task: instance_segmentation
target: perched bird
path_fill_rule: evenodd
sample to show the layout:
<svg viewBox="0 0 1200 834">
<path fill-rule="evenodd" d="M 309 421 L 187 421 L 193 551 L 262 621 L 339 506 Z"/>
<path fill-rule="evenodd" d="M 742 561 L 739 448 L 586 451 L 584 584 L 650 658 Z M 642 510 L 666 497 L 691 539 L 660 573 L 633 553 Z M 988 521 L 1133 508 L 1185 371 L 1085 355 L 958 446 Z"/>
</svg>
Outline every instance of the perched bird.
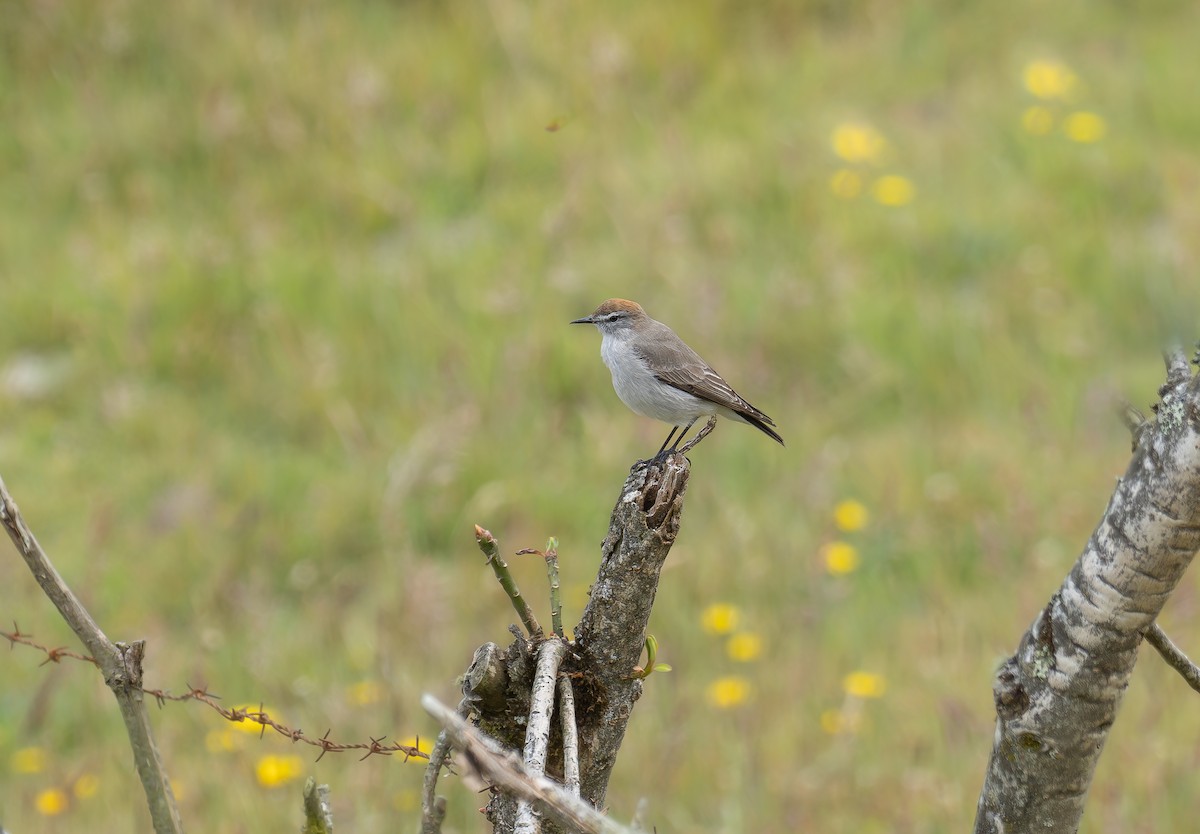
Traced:
<svg viewBox="0 0 1200 834">
<path fill-rule="evenodd" d="M 588 316 L 574 320 L 570 324 L 594 324 L 602 335 L 601 356 L 611 372 L 613 385 L 618 396 L 633 412 L 671 424 L 673 428 L 652 461 L 674 452 L 692 425 L 702 416 L 718 415 L 753 426 L 783 445 L 782 437 L 772 428 L 775 424 L 770 417 L 739 396 L 723 378 L 666 325 L 648 316 L 639 304 L 625 299 L 608 299 Z M 674 436 L 674 445 L 666 448 Z"/>
</svg>

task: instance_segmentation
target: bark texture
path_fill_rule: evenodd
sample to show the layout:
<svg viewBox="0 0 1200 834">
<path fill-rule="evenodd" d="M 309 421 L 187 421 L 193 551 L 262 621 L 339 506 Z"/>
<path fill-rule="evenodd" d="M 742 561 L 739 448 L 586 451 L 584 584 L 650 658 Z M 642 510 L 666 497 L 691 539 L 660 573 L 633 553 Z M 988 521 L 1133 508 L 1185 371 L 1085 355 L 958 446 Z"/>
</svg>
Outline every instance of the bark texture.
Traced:
<svg viewBox="0 0 1200 834">
<path fill-rule="evenodd" d="M 677 535 L 691 465 L 683 454 L 674 454 L 663 463 L 633 471 L 625 481 L 610 520 L 609 531 L 602 545 L 602 561 L 573 643 L 568 645 L 561 673 L 569 680 L 573 691 L 576 718 L 580 796 L 593 807 L 603 810 L 606 790 L 634 705 L 641 693 L 643 682 L 633 675 L 642 652 L 662 566 Z M 535 646 L 518 633 L 517 640 L 502 653 L 494 646 L 481 648 L 464 683 L 464 693 L 478 715 L 478 728 L 510 749 L 522 747 L 529 715 Z M 516 823 L 517 800 L 509 793 L 496 792 L 487 806 L 487 815 L 497 833 L 512 832 Z M 563 775 L 562 733 L 557 714 L 552 723 L 545 771 L 560 779 Z M 555 820 L 543 820 L 542 829 L 550 833 L 564 830 Z"/>
<path fill-rule="evenodd" d="M 997 721 L 994 743 L 977 809 L 975 834 L 1077 832 L 1094 771 L 1132 673 L 1141 642 L 1200 547 L 1200 386 L 1182 352 L 1168 356 L 1168 376 L 1155 419 L 1136 434 L 1134 455 L 1099 524 L 1067 578 L 1023 636 L 1017 652 L 1000 667 L 994 687 Z"/>
</svg>

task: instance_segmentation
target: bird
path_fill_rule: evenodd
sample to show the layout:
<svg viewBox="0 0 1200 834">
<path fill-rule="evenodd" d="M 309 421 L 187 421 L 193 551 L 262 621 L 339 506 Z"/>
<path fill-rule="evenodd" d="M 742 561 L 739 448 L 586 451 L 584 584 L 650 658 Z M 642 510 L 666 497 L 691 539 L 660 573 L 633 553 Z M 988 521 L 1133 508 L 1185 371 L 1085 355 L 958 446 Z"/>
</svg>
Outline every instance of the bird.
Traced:
<svg viewBox="0 0 1200 834">
<path fill-rule="evenodd" d="M 595 325 L 602 335 L 601 356 L 611 373 L 613 386 L 621 401 L 637 414 L 668 423 L 673 427 L 656 455 L 645 463 L 656 462 L 678 451 L 678 446 L 693 424 L 702 416 L 720 416 L 753 426 L 780 444 L 785 445 L 771 418 L 745 400 L 706 362 L 667 325 L 650 317 L 638 303 L 614 297 L 603 302 L 589 315 L 569 323 Z"/>
</svg>

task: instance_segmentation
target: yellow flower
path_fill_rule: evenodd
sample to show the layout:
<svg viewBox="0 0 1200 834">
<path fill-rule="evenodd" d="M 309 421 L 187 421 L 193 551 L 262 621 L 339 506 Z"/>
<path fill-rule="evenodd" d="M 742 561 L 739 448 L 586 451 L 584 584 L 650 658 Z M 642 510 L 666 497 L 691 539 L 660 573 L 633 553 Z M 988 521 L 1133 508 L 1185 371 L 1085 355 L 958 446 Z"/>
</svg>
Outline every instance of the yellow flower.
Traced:
<svg viewBox="0 0 1200 834">
<path fill-rule="evenodd" d="M 863 185 L 861 174 L 850 169 L 842 168 L 836 171 L 830 179 L 829 186 L 832 193 L 837 197 L 848 200 L 856 197 L 861 193 Z"/>
<path fill-rule="evenodd" d="M 832 735 L 851 734 L 857 733 L 861 727 L 861 713 L 855 712 L 849 712 L 839 709 L 831 709 L 821 712 L 820 722 L 822 729 L 827 733 Z"/>
<path fill-rule="evenodd" d="M 49 788 L 41 791 L 36 795 L 35 806 L 38 812 L 46 816 L 56 816 L 67 810 L 69 799 L 65 791 L 58 788 Z"/>
<path fill-rule="evenodd" d="M 32 746 L 19 749 L 13 753 L 10 762 L 11 769 L 16 773 L 27 774 L 34 774 L 39 773 L 45 768 L 45 752 L 43 748 Z"/>
<path fill-rule="evenodd" d="M 1046 135 L 1053 129 L 1054 121 L 1054 115 L 1050 109 L 1041 105 L 1035 105 L 1026 109 L 1022 115 L 1021 122 L 1023 129 L 1031 135 Z"/>
<path fill-rule="evenodd" d="M 362 680 L 347 687 L 347 699 L 353 704 L 359 706 L 374 704 L 382 698 L 383 688 L 379 682 L 374 680 Z"/>
<path fill-rule="evenodd" d="M 758 633 L 746 631 L 731 635 L 726 644 L 727 655 L 733 660 L 740 662 L 747 662 L 755 660 L 763 653 L 763 639 Z"/>
<path fill-rule="evenodd" d="M 99 786 L 99 780 L 94 774 L 84 773 L 76 779 L 72 787 L 72 791 L 77 799 L 88 799 L 94 796 L 98 792 Z"/>
<path fill-rule="evenodd" d="M 1025 88 L 1035 96 L 1042 99 L 1067 99 L 1077 85 L 1078 78 L 1064 63 L 1051 60 L 1036 60 L 1026 64 L 1023 74 Z"/>
<path fill-rule="evenodd" d="M 714 706 L 720 709 L 729 709 L 745 703 L 752 696 L 752 689 L 750 683 L 744 678 L 737 676 L 726 676 L 713 681 L 707 688 L 707 700 Z"/>
<path fill-rule="evenodd" d="M 229 752 L 235 749 L 238 741 L 236 731 L 231 728 L 222 728 L 208 731 L 205 737 L 205 746 L 207 751 L 211 753 L 225 752 Z"/>
<path fill-rule="evenodd" d="M 884 694 L 886 687 L 886 681 L 882 675 L 863 671 L 855 671 L 846 676 L 843 681 L 843 688 L 846 694 L 858 698 L 879 698 Z"/>
<path fill-rule="evenodd" d="M 1107 128 L 1105 120 L 1097 114 L 1086 111 L 1076 111 L 1067 116 L 1064 122 L 1063 129 L 1070 140 L 1081 143 L 1093 143 L 1099 141 L 1105 136 Z"/>
<path fill-rule="evenodd" d="M 865 527 L 869 518 L 868 510 L 862 503 L 854 499 L 847 499 L 838 503 L 834 508 L 833 514 L 835 524 L 840 531 L 847 532 L 857 531 Z"/>
<path fill-rule="evenodd" d="M 857 549 L 853 545 L 840 541 L 834 541 L 829 543 L 822 548 L 822 555 L 826 569 L 831 575 L 843 575 L 848 574 L 856 570 L 859 564 L 859 557 Z"/>
<path fill-rule="evenodd" d="M 702 614 L 702 626 L 705 632 L 715 635 L 722 635 L 730 633 L 737 627 L 741 613 L 735 606 L 725 603 L 715 603 L 707 607 Z"/>
<path fill-rule="evenodd" d="M 898 175 L 886 175 L 877 179 L 873 186 L 873 195 L 876 201 L 882 205 L 892 207 L 898 207 L 910 203 L 915 197 L 915 188 L 912 182 L 908 178 Z"/>
<path fill-rule="evenodd" d="M 296 779 L 302 774 L 303 764 L 299 756 L 291 755 L 284 756 L 266 755 L 259 759 L 256 766 L 256 777 L 260 785 L 269 788 L 274 788 Z"/>
<path fill-rule="evenodd" d="M 855 122 L 845 122 L 836 127 L 831 136 L 831 145 L 836 155 L 847 162 L 878 164 L 887 148 L 887 141 L 875 128 L 868 124 Z"/>
</svg>

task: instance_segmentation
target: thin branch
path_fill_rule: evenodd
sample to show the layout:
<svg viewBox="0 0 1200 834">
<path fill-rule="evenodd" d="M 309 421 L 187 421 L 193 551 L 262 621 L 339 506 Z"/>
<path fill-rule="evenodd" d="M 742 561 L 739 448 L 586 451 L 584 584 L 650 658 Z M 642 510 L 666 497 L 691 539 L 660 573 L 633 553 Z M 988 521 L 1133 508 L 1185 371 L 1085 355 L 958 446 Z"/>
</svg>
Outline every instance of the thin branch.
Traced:
<svg viewBox="0 0 1200 834">
<path fill-rule="evenodd" d="M 530 636 L 534 637 L 542 634 L 542 630 L 532 610 L 520 592 L 506 563 L 501 556 L 498 542 L 492 534 L 478 525 L 474 525 L 478 545 L 486 557 L 502 587 L 510 599 L 513 606 Z"/>
<path fill-rule="evenodd" d="M 441 770 L 445 763 L 450 751 L 450 740 L 447 731 L 443 730 L 439 734 L 430 756 L 430 760 L 425 772 L 422 796 L 422 817 L 421 834 L 439 834 L 446 812 L 446 799 L 435 794 Z M 465 719 L 471 710 L 469 699 L 463 698 L 459 704 L 455 714 Z"/>
<path fill-rule="evenodd" d="M 569 677 L 565 674 L 561 674 L 558 679 L 559 710 L 562 734 L 562 745 L 564 761 L 564 785 L 567 791 L 575 796 L 580 796 L 579 745 L 573 688 Z"/>
<path fill-rule="evenodd" d="M 1193 690 L 1200 692 L 1200 670 L 1171 640 L 1158 623 L 1154 623 L 1146 632 L 1145 638 L 1159 653 L 1169 666 L 1175 669 Z"/>
<path fill-rule="evenodd" d="M 95 660 L 116 699 L 127 731 L 136 769 L 143 786 L 154 828 L 158 834 L 172 834 L 183 830 L 181 818 L 153 734 L 142 696 L 142 662 L 145 644 L 141 641 L 126 644 L 112 642 L 102 631 L 56 570 L 25 522 L 0 477 L 0 522 L 43 590 Z"/>
<path fill-rule="evenodd" d="M 677 454 L 685 454 L 697 445 L 714 430 L 717 422 L 716 417 L 712 416 L 708 421 L 704 427 L 689 441 L 682 447 L 677 450 Z"/>
<path fill-rule="evenodd" d="M 530 774 L 540 776 L 544 774 L 550 734 L 550 730 L 558 672 L 565 654 L 566 644 L 563 640 L 552 637 L 540 643 L 537 652 L 537 661 L 531 693 L 531 703 L 525 741 L 523 759 Z M 523 799 L 518 803 L 514 834 L 534 834 L 540 830 L 540 823 L 529 801 Z"/>
<path fill-rule="evenodd" d="M 431 695 L 422 696 L 422 707 L 446 728 L 452 744 L 481 776 L 499 788 L 531 802 L 563 824 L 585 834 L 633 834 L 631 830 L 609 818 L 580 798 L 571 795 L 560 786 L 544 776 L 531 773 L 514 752 L 506 750 L 495 741 L 485 736 Z"/>
<path fill-rule="evenodd" d="M 302 829 L 302 834 L 333 834 L 333 822 L 329 786 L 324 784 L 317 785 L 314 779 L 310 776 L 306 781 L 303 792 L 303 802 L 305 814 L 305 823 Z"/>
<path fill-rule="evenodd" d="M 547 567 L 553 633 L 561 637 L 565 636 L 563 627 L 558 558 L 558 540 L 552 536 L 548 542 L 544 556 Z"/>
</svg>

